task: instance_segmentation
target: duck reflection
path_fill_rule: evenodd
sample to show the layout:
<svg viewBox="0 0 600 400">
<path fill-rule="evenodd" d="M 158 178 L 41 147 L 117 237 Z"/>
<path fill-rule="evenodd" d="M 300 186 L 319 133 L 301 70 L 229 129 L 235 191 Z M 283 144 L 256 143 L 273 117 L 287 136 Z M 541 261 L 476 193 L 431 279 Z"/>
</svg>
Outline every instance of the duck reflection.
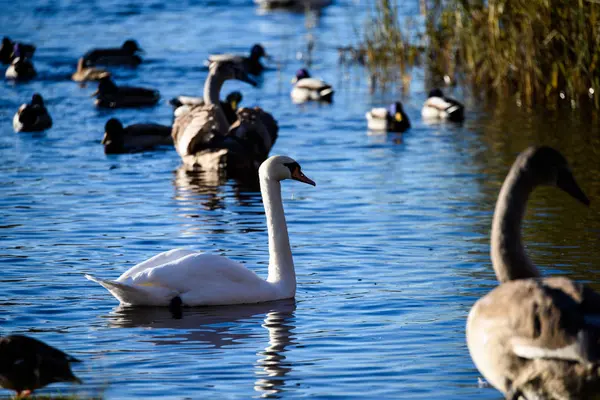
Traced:
<svg viewBox="0 0 600 400">
<path fill-rule="evenodd" d="M 194 170 L 182 165 L 175 172 L 174 184 L 176 188 L 176 192 L 175 199 L 186 205 L 193 205 L 194 207 L 184 209 L 189 210 L 195 210 L 195 205 L 200 203 L 204 209 L 212 211 L 225 208 L 225 199 L 232 194 L 226 193 L 225 185 L 228 179 L 224 171 L 204 171 Z M 257 176 L 243 179 L 233 180 L 233 195 L 240 206 L 248 206 L 260 199 L 260 189 Z M 193 214 L 189 217 L 198 217 Z"/>
</svg>

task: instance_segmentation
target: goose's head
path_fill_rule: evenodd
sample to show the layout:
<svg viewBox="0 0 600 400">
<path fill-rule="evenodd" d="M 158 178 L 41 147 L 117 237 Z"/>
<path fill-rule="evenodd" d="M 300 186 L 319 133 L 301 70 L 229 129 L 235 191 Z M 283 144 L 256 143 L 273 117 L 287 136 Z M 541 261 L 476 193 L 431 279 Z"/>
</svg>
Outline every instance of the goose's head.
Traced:
<svg viewBox="0 0 600 400">
<path fill-rule="evenodd" d="M 226 101 L 231 107 L 233 111 L 236 111 L 238 106 L 241 102 L 243 97 L 241 93 L 238 91 L 233 91 L 226 96 Z"/>
<path fill-rule="evenodd" d="M 35 106 L 44 107 L 44 101 L 42 97 L 39 93 L 34 93 L 32 97 L 31 105 Z"/>
<path fill-rule="evenodd" d="M 297 71 L 295 76 L 292 80 L 292 83 L 295 83 L 302 79 L 309 78 L 310 78 L 310 75 L 307 69 L 303 68 L 302 68 Z"/>
<path fill-rule="evenodd" d="M 117 86 L 111 78 L 110 76 L 103 76 L 99 81 L 97 90 L 93 93 L 92 93 L 91 97 L 104 94 L 109 94 L 118 92 L 118 88 Z"/>
<path fill-rule="evenodd" d="M 212 62 L 209 66 L 209 70 L 211 75 L 216 76 L 223 80 L 239 80 L 247 83 L 251 85 L 256 87 L 258 85 L 256 81 L 249 76 L 249 75 L 242 67 L 235 63 L 226 61 L 225 62 L 219 61 L 217 62 Z"/>
<path fill-rule="evenodd" d="M 544 185 L 556 186 L 589 207 L 590 201 L 584 193 L 577 183 L 565 158 L 559 151 L 547 146 L 540 147 L 531 147 L 527 149 L 520 154 L 515 162 L 515 166 L 522 170 L 533 186 Z"/>
<path fill-rule="evenodd" d="M 250 58 L 253 59 L 258 60 L 263 57 L 267 58 L 271 58 L 270 57 L 266 52 L 264 48 L 261 44 L 255 44 L 251 49 L 250 54 Z"/>
<path fill-rule="evenodd" d="M 129 39 L 123 43 L 122 48 L 124 50 L 131 54 L 134 54 L 138 52 L 143 52 L 143 51 L 135 40 Z"/>
<path fill-rule="evenodd" d="M 442 90 L 438 88 L 434 88 L 436 89 L 431 90 L 428 95 L 429 98 L 433 97 L 437 97 L 442 98 L 444 97 Z"/>
<path fill-rule="evenodd" d="M 276 155 L 270 157 L 262 163 L 259 169 L 259 176 L 269 179 L 280 181 L 287 179 L 292 179 L 301 182 L 316 186 L 316 183 L 302 173 L 301 166 L 293 159 L 289 157 Z"/>
<path fill-rule="evenodd" d="M 124 130 L 122 123 L 116 118 L 111 118 L 106 122 L 105 127 L 105 132 L 101 143 L 104 145 L 109 145 L 114 142 L 122 141 Z"/>
<path fill-rule="evenodd" d="M 403 121 L 404 118 L 405 120 L 405 114 L 401 102 L 395 102 L 389 106 L 388 110 L 390 117 L 394 119 L 395 121 L 399 122 Z"/>
</svg>

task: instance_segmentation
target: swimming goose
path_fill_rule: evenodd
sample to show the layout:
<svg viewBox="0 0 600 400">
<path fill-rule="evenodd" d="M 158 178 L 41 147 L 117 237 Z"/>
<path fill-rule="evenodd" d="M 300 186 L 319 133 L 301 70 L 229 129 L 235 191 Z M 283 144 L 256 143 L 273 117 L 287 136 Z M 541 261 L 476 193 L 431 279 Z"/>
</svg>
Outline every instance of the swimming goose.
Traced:
<svg viewBox="0 0 600 400">
<path fill-rule="evenodd" d="M 526 254 L 521 238 L 521 225 L 529 195 L 539 185 L 556 186 L 584 204 L 589 206 L 589 201 L 576 182 L 564 157 L 557 151 L 549 147 L 530 147 L 518 156 L 503 184 L 497 201 L 492 225 L 491 252 L 493 266 L 500 285 L 475 303 L 468 316 L 467 329 L 467 344 L 474 363 L 489 383 L 502 392 L 509 399 L 589 399 L 600 392 L 600 325 L 598 319 L 594 320 L 600 313 L 600 296 L 590 288 L 564 277 L 543 278 Z"/>
<path fill-rule="evenodd" d="M 160 98 L 160 93 L 156 90 L 137 87 L 121 86 L 117 86 L 109 76 L 104 76 L 99 80 L 98 89 L 91 95 L 97 97 L 94 104 L 98 107 L 109 108 L 135 107 L 152 106 L 156 104 Z"/>
<path fill-rule="evenodd" d="M 249 56 L 245 56 L 233 54 L 223 54 L 209 55 L 208 60 L 209 65 L 214 62 L 231 62 L 239 65 L 246 73 L 257 76 L 261 74 L 266 68 L 260 63 L 260 59 L 264 57 L 269 59 L 270 57 L 266 52 L 263 46 L 259 44 L 256 44 L 251 48 Z"/>
<path fill-rule="evenodd" d="M 137 66 L 143 61 L 139 55 L 143 51 L 135 40 L 128 40 L 119 48 L 103 48 L 93 49 L 87 52 L 83 57 L 85 66 L 90 66 L 102 64 L 103 65 L 122 65 Z"/>
<path fill-rule="evenodd" d="M 7 389 L 16 391 L 18 396 L 28 396 L 35 390 L 56 382 L 81 382 L 72 372 L 69 364 L 81 361 L 36 339 L 22 335 L 11 335 L 0 338 L 0 386 Z"/>
<path fill-rule="evenodd" d="M 52 120 L 45 106 L 42 96 L 36 92 L 33 96 L 30 104 L 22 104 L 13 118 L 13 127 L 16 132 L 31 132 L 42 131 L 48 129 L 52 126 Z"/>
<path fill-rule="evenodd" d="M 225 81 L 236 79 L 256 86 L 256 82 L 237 64 L 229 62 L 216 62 L 211 63 L 204 87 L 204 104 L 190 107 L 179 112 L 173 124 L 172 135 L 175 147 L 180 156 L 184 158 L 197 152 L 206 149 L 206 144 L 216 136 L 227 134 L 230 125 L 220 105 L 219 96 L 221 88 Z"/>
<path fill-rule="evenodd" d="M 10 64 L 15 57 L 15 48 L 21 57 L 26 58 L 31 58 L 34 53 L 36 48 L 34 45 L 18 42 L 14 42 L 9 38 L 5 36 L 2 41 L 0 48 L 0 62 L 4 64 Z"/>
<path fill-rule="evenodd" d="M 124 305 L 145 306 L 201 306 L 258 303 L 295 297 L 296 288 L 296 278 L 281 195 L 281 180 L 292 179 L 315 186 L 314 182 L 302 173 L 300 165 L 294 160 L 285 156 L 272 156 L 262 164 L 259 171 L 260 184 L 267 222 L 269 250 L 268 278 L 264 280 L 242 264 L 221 256 L 183 249 L 177 249 L 161 253 L 131 268 L 114 281 L 100 279 L 86 274 L 87 278 L 103 286 Z"/>
<path fill-rule="evenodd" d="M 392 132 L 403 132 L 410 128 L 410 122 L 400 102 L 395 102 L 387 108 L 374 108 L 365 114 L 368 122 L 368 129 L 373 131 Z"/>
<path fill-rule="evenodd" d="M 425 102 L 421 112 L 423 119 L 438 119 L 447 120 L 455 122 L 460 122 L 464 120 L 464 105 L 453 99 L 444 96 L 442 91 L 439 89 L 435 89 L 430 92 L 428 98 Z"/>
<path fill-rule="evenodd" d="M 80 58 L 78 61 L 77 68 L 76 72 L 72 74 L 72 80 L 79 82 L 90 81 L 96 81 L 101 79 L 105 77 L 110 77 L 111 73 L 103 69 L 92 67 L 84 67 L 84 59 Z"/>
<path fill-rule="evenodd" d="M 171 134 L 171 127 L 152 123 L 135 124 L 124 127 L 120 121 L 115 118 L 110 118 L 105 125 L 105 133 L 102 142 L 106 154 L 115 154 L 128 153 L 152 149 L 158 146 L 165 145 L 173 145 Z"/>
<path fill-rule="evenodd" d="M 291 92 L 291 98 L 294 103 L 303 103 L 309 101 L 314 101 L 331 102 L 334 92 L 331 86 L 323 81 L 315 78 L 311 78 L 309 72 L 303 68 L 298 70 L 295 77 L 292 81 L 294 86 Z"/>
<path fill-rule="evenodd" d="M 28 59 L 20 57 L 15 57 L 12 61 L 11 65 L 7 69 L 4 76 L 8 79 L 18 81 L 27 81 L 33 79 L 37 74 L 37 73 L 31 61 Z"/>
<path fill-rule="evenodd" d="M 236 113 L 238 109 L 238 106 L 241 102 L 243 98 L 242 94 L 238 91 L 233 91 L 226 96 L 225 101 L 220 101 L 221 108 L 229 124 L 233 124 L 237 119 Z M 183 96 L 179 96 L 168 101 L 174 108 L 174 116 L 176 117 L 185 113 L 195 106 L 204 106 L 204 97 Z"/>
</svg>

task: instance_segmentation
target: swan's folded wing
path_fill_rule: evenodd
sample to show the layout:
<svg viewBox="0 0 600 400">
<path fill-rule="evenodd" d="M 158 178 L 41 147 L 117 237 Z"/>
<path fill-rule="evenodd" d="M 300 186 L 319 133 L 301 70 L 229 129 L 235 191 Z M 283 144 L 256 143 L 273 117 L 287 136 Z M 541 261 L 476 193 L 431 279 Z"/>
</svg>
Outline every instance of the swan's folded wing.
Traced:
<svg viewBox="0 0 600 400">
<path fill-rule="evenodd" d="M 177 151 L 181 157 L 185 157 L 203 149 L 215 135 L 225 134 L 228 127 L 220 126 L 219 119 L 216 114 L 218 112 L 215 105 L 205 105 L 203 106 L 196 106 L 176 118 L 173 124 L 172 131 L 173 142 Z"/>
<path fill-rule="evenodd" d="M 131 268 L 120 276 L 117 280 L 118 282 L 122 282 L 144 270 L 151 268 L 177 260 L 191 254 L 200 254 L 199 252 L 191 250 L 185 249 L 174 249 L 164 252 L 160 253 L 147 260 L 140 263 Z"/>
<path fill-rule="evenodd" d="M 253 272 L 241 264 L 225 257 L 209 254 L 202 254 L 198 253 L 186 256 L 165 264 L 145 269 L 132 277 L 131 281 L 133 285 L 166 287 L 181 293 L 192 291 L 201 291 L 208 288 L 212 289 L 215 285 L 224 288 L 230 288 L 247 285 L 253 285 L 264 281 Z"/>
</svg>

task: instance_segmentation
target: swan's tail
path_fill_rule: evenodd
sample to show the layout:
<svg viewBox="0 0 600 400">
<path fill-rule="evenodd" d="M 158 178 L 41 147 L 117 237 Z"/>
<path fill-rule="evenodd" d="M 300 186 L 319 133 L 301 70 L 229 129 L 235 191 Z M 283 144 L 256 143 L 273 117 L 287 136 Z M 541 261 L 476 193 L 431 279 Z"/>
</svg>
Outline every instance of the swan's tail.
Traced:
<svg viewBox="0 0 600 400">
<path fill-rule="evenodd" d="M 135 286 L 120 282 L 102 279 L 86 274 L 86 278 L 99 284 L 105 288 L 124 305 L 133 305 L 162 306 L 169 305 L 173 297 L 178 294 L 164 287 L 150 286 Z"/>
</svg>

